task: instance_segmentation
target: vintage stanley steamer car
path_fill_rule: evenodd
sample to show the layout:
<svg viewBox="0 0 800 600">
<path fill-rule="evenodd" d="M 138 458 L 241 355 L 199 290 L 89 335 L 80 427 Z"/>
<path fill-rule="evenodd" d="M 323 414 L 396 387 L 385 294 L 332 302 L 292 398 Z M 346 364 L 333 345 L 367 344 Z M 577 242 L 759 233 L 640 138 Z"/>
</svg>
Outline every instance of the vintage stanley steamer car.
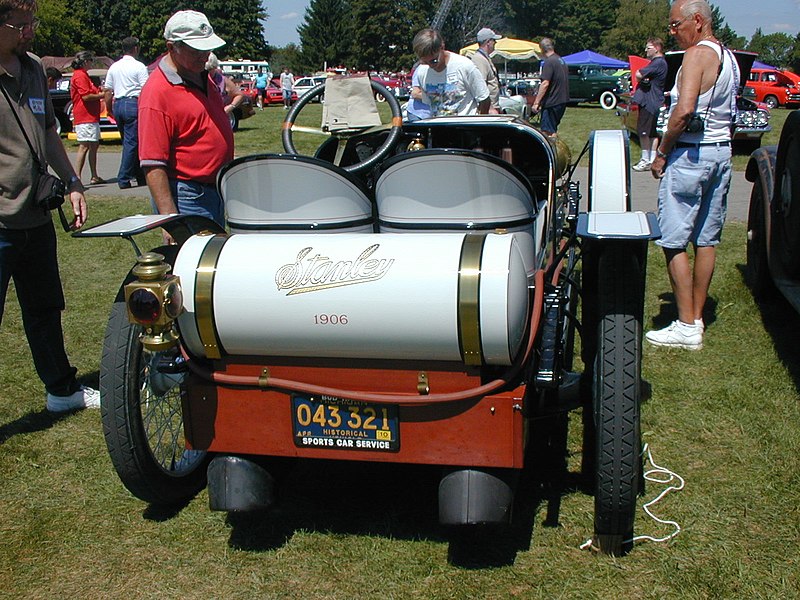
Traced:
<svg viewBox="0 0 800 600">
<path fill-rule="evenodd" d="M 766 299 L 778 290 L 789 301 L 796 311 L 800 312 L 800 210 L 797 205 L 800 201 L 800 110 L 789 115 L 784 124 L 778 146 L 761 147 L 752 154 L 745 173 L 747 180 L 753 182 L 748 215 L 747 250 L 747 269 L 752 290 L 757 299 Z"/>
<path fill-rule="evenodd" d="M 269 470 L 269 457 L 438 465 L 443 469 L 438 492 L 440 522 L 462 533 L 481 525 L 510 523 L 517 476 L 537 458 L 531 420 L 583 407 L 583 473 L 595 495 L 594 546 L 604 553 L 622 554 L 631 548 L 636 503 L 643 486 L 640 422 L 643 299 L 648 241 L 660 236 L 652 214 L 631 212 L 627 133 L 621 130 L 593 131 L 588 142 L 590 180 L 587 209 L 580 210 L 581 198 L 566 146 L 512 116 L 448 117 L 403 124 L 396 97 L 372 81 L 372 90 L 385 95 L 392 112 L 391 122 L 377 128 L 341 130 L 321 145 L 313 158 L 296 154 L 297 115 L 331 80 L 304 95 L 287 115 L 282 135 L 286 153 L 240 157 L 222 169 L 217 182 L 226 203 L 230 233 L 199 217 L 152 215 L 127 217 L 77 234 L 86 237 L 121 236 L 134 242 L 132 235 L 161 226 L 178 242 L 140 255 L 113 304 L 104 343 L 100 380 L 104 430 L 111 459 L 124 485 L 139 499 L 158 505 L 186 502 L 207 484 L 211 509 L 232 512 L 267 509 L 274 501 L 277 482 Z M 580 329 L 583 372 L 574 371 L 575 329 Z"/>
<path fill-rule="evenodd" d="M 733 50 L 740 68 L 741 78 L 737 103 L 738 113 L 733 132 L 733 140 L 734 148 L 749 152 L 760 146 L 762 136 L 772 130 L 769 124 L 770 112 L 768 107 L 745 97 L 745 84 L 757 54 L 749 52 Z M 674 84 L 677 72 L 682 62 L 684 51 L 676 51 L 664 54 L 668 64 L 668 72 L 665 84 L 665 104 L 658 115 L 657 128 L 661 134 L 666 130 L 669 93 Z M 620 117 L 623 125 L 631 134 L 637 135 L 636 128 L 638 116 L 638 106 L 631 101 L 633 91 L 622 95 L 617 106 L 617 113 Z"/>
</svg>

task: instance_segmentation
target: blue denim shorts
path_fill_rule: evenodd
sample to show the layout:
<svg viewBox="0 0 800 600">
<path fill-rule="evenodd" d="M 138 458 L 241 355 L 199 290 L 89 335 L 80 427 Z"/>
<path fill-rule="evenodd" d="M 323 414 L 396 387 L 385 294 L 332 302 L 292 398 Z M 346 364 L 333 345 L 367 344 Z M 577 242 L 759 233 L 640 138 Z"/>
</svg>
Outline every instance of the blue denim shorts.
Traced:
<svg viewBox="0 0 800 600">
<path fill-rule="evenodd" d="M 731 146 L 704 145 L 684 148 L 675 148 L 669 156 L 664 176 L 661 180 L 658 195 L 658 221 L 663 237 L 655 242 L 664 248 L 683 249 L 690 243 L 698 246 L 714 246 L 719 243 L 727 209 L 727 198 L 731 177 Z"/>
</svg>

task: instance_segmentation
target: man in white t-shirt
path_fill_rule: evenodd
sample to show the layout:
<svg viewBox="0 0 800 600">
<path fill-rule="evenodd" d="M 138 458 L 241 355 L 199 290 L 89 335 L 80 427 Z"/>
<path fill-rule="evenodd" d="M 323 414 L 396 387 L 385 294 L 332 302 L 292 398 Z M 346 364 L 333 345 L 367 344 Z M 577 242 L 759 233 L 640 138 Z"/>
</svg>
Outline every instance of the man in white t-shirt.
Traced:
<svg viewBox="0 0 800 600">
<path fill-rule="evenodd" d="M 294 82 L 294 78 L 288 67 L 284 67 L 283 71 L 280 76 L 280 81 L 284 105 L 284 109 L 288 110 L 291 106 L 292 100 L 292 93 Z"/>
<path fill-rule="evenodd" d="M 419 85 L 412 88 L 411 98 L 421 100 L 430 106 L 432 116 L 487 114 L 490 107 L 489 91 L 483 77 L 470 59 L 445 50 L 443 37 L 438 31 L 427 28 L 417 33 L 413 41 L 413 49 L 420 62 L 418 78 Z"/>
<path fill-rule="evenodd" d="M 137 59 L 139 52 L 139 40 L 135 37 L 127 37 L 122 40 L 123 57 L 109 67 L 104 84 L 104 95 L 107 111 L 113 114 L 122 138 L 122 156 L 117 179 L 118 186 L 122 189 L 130 188 L 133 179 L 140 185 L 146 185 L 143 172 L 139 164 L 138 147 L 138 98 L 149 75 L 146 66 Z"/>
</svg>

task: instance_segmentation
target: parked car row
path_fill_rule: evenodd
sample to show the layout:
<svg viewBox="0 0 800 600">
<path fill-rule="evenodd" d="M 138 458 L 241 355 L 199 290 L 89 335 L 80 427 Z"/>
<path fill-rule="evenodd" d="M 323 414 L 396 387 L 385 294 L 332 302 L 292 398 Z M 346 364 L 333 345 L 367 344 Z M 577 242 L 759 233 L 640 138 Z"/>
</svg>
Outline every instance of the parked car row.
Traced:
<svg viewBox="0 0 800 600">
<path fill-rule="evenodd" d="M 575 104 L 583 102 L 598 102 L 603 109 L 610 110 L 616 108 L 618 100 L 630 90 L 629 71 L 625 71 L 620 75 L 617 70 L 606 69 L 596 64 L 582 64 L 568 65 L 570 103 Z M 540 80 L 537 76 L 510 80 L 506 86 L 508 94 L 526 97 L 528 105 L 532 105 L 539 88 Z"/>
<path fill-rule="evenodd" d="M 283 105 L 283 93 L 280 87 L 274 81 L 270 81 L 267 88 L 266 94 L 263 100 L 263 105 Z M 254 81 L 247 80 L 238 82 L 237 83 L 244 93 L 249 99 L 252 105 L 257 105 L 259 91 L 255 86 Z M 296 101 L 300 95 L 293 89 L 292 98 L 292 102 Z"/>
</svg>

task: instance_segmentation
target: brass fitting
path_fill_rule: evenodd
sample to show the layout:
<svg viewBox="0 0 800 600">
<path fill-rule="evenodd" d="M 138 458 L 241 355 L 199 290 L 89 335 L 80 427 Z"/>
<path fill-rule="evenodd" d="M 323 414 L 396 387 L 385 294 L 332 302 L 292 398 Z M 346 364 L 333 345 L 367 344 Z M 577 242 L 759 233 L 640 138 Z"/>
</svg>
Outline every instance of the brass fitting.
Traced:
<svg viewBox="0 0 800 600">
<path fill-rule="evenodd" d="M 183 311 L 183 297 L 179 277 L 168 274 L 172 267 L 164 262 L 164 256 L 153 252 L 147 252 L 138 257 L 136 266 L 132 272 L 138 279 L 125 286 L 125 300 L 129 322 L 141 325 L 145 329 L 140 339 L 145 348 L 151 351 L 162 351 L 175 346 L 179 338 L 173 322 Z"/>
</svg>

